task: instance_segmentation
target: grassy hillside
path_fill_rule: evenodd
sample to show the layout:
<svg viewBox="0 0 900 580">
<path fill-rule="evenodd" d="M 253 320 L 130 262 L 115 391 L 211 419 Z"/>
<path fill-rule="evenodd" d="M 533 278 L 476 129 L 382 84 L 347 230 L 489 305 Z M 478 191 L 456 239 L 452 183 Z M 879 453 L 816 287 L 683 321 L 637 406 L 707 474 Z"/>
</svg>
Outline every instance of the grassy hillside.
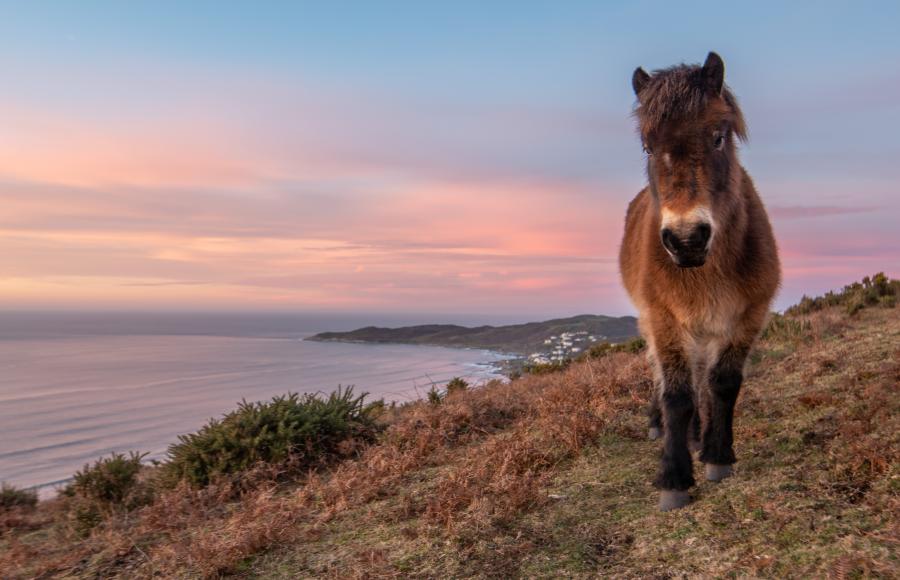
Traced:
<svg viewBox="0 0 900 580">
<path fill-rule="evenodd" d="M 634 337 L 637 333 L 636 319 L 630 316 L 614 317 L 595 315 L 581 315 L 574 317 L 514 325 L 469 327 L 436 324 L 394 328 L 367 327 L 347 332 L 326 332 L 315 335 L 309 340 L 385 343 L 399 343 L 456 347 L 480 348 L 522 354 L 549 350 L 544 342 L 548 337 L 566 332 L 586 332 L 608 341 L 618 341 Z"/>
<path fill-rule="evenodd" d="M 339 452 L 315 468 L 293 469 L 290 459 L 219 478 L 206 487 L 155 484 L 159 469 L 144 469 L 140 483 L 155 491 L 140 506 L 111 505 L 86 533 L 77 529 L 76 497 L 0 509 L 0 569 L 4 577 L 186 577 L 306 578 L 585 577 L 659 578 L 728 576 L 820 578 L 897 577 L 900 517 L 900 310 L 894 306 L 898 283 L 873 292 L 869 283 L 775 317 L 752 356 L 736 417 L 737 476 L 720 484 L 702 483 L 693 491 L 695 501 L 685 510 L 660 514 L 651 485 L 660 443 L 647 441 L 644 411 L 652 384 L 642 356 L 621 351 L 573 363 L 563 370 L 472 389 L 456 389 L 435 402 L 380 409 L 380 434 L 370 443 L 350 435 Z"/>
</svg>

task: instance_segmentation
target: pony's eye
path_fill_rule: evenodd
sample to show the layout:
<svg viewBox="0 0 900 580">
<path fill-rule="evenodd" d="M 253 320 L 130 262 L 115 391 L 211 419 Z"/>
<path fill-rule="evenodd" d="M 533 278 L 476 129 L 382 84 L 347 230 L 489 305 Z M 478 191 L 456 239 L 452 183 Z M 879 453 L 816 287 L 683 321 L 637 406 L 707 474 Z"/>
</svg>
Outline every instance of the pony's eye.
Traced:
<svg viewBox="0 0 900 580">
<path fill-rule="evenodd" d="M 643 145 L 643 150 L 646 154 L 651 155 L 653 154 L 652 148 L 647 144 L 645 142 Z"/>
<path fill-rule="evenodd" d="M 725 143 L 725 136 L 721 134 L 715 136 L 714 147 L 717 150 L 721 150 L 723 147 Z"/>
</svg>

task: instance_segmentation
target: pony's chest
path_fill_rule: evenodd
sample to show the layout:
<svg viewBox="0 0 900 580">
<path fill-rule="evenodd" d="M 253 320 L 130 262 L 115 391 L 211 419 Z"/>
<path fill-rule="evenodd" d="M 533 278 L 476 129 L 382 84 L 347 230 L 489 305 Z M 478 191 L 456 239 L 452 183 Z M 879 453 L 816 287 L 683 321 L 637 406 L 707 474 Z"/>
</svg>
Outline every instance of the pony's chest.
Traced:
<svg viewBox="0 0 900 580">
<path fill-rule="evenodd" d="M 676 315 L 686 332 L 696 340 L 713 339 L 727 339 L 733 334 L 743 308 L 742 302 L 730 293 L 725 292 L 698 293 L 692 301 L 681 308 L 675 310 Z"/>
</svg>

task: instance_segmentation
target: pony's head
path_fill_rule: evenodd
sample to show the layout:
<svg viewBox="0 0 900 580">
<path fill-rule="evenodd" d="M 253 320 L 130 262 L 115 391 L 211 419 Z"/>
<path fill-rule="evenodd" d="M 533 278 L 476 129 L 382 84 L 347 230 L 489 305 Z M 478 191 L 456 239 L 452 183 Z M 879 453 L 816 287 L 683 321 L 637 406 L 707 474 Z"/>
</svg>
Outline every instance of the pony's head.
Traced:
<svg viewBox="0 0 900 580">
<path fill-rule="evenodd" d="M 710 52 L 703 66 L 678 65 L 649 74 L 640 67 L 633 73 L 632 84 L 638 100 L 635 111 L 647 160 L 647 170 L 650 188 L 660 215 L 660 242 L 674 263 L 682 268 L 703 266 L 715 240 L 718 228 L 729 227 L 724 221 L 738 194 L 739 172 L 735 140 L 746 140 L 746 127 L 736 99 L 724 83 L 724 63 L 718 54 Z"/>
</svg>

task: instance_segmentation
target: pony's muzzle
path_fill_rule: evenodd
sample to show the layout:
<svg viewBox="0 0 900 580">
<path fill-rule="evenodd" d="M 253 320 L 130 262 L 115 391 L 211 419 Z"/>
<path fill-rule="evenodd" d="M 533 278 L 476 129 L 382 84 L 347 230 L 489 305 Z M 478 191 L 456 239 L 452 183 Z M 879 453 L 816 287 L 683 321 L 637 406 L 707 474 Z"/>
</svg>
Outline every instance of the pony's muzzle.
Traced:
<svg viewBox="0 0 900 580">
<path fill-rule="evenodd" d="M 711 224 L 706 222 L 699 222 L 687 228 L 681 228 L 677 231 L 667 227 L 662 228 L 660 233 L 662 245 L 678 267 L 689 268 L 702 266 L 705 262 L 709 249 L 712 232 Z"/>
</svg>

